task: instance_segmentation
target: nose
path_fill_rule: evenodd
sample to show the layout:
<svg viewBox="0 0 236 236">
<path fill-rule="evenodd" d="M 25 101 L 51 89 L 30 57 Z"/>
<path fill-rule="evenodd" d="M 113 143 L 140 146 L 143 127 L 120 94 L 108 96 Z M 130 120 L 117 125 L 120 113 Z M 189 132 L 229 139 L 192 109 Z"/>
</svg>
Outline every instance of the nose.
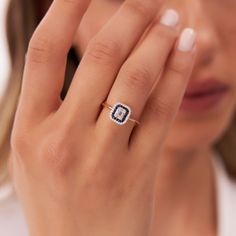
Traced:
<svg viewBox="0 0 236 236">
<path fill-rule="evenodd" d="M 182 17 L 182 25 L 185 27 L 191 27 L 195 29 L 197 33 L 197 53 L 196 66 L 199 70 L 199 67 L 203 68 L 208 66 L 212 64 L 216 56 L 218 48 L 219 43 L 217 35 L 217 31 L 210 15 L 212 13 L 207 5 L 206 0 L 177 0 L 177 7 Z"/>
</svg>

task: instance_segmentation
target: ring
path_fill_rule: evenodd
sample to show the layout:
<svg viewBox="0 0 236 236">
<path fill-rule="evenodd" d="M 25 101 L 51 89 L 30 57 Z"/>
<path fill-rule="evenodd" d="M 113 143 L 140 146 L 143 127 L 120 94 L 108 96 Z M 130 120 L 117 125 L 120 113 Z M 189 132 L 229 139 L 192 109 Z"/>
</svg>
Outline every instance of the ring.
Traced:
<svg viewBox="0 0 236 236">
<path fill-rule="evenodd" d="M 123 125 L 129 120 L 135 123 L 135 125 L 139 125 L 140 123 L 140 122 L 134 119 L 130 118 L 131 112 L 131 108 L 128 106 L 124 104 L 119 102 L 112 106 L 106 102 L 104 102 L 101 104 L 105 107 L 111 109 L 110 114 L 109 116 L 111 120 L 120 125 Z"/>
</svg>

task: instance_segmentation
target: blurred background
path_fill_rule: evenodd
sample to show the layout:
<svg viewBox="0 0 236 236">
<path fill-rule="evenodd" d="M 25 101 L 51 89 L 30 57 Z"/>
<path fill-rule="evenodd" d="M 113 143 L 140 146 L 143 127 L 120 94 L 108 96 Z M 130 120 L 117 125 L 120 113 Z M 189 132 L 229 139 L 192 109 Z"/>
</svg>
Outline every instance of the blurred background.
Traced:
<svg viewBox="0 0 236 236">
<path fill-rule="evenodd" d="M 5 88 L 7 79 L 8 77 L 10 67 L 10 63 L 8 53 L 7 45 L 6 41 L 5 26 L 6 22 L 5 19 L 8 1 L 9 0 L 0 0 L 0 99 Z"/>
</svg>

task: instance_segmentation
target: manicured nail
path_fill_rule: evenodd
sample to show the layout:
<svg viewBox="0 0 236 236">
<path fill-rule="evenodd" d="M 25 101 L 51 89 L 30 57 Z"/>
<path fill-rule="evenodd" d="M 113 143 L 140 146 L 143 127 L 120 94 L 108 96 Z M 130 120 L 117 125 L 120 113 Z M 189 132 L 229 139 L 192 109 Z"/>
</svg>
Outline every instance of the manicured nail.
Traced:
<svg viewBox="0 0 236 236">
<path fill-rule="evenodd" d="M 192 50 L 194 46 L 196 39 L 196 32 L 191 28 L 185 28 L 182 32 L 180 36 L 179 42 L 178 44 L 178 48 L 180 51 L 187 52 Z"/>
<path fill-rule="evenodd" d="M 178 12 L 172 9 L 167 9 L 169 10 L 166 10 L 162 17 L 161 16 L 160 23 L 167 26 L 173 27 L 177 25 L 179 21 L 179 14 L 177 13 Z"/>
</svg>

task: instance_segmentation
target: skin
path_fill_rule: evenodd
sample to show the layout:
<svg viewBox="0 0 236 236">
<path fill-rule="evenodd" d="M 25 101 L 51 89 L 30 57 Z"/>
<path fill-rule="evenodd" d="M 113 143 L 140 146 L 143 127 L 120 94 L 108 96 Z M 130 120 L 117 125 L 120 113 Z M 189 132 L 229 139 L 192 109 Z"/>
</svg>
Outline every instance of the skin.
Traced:
<svg viewBox="0 0 236 236">
<path fill-rule="evenodd" d="M 121 1 L 93 0 L 88 8 L 89 1 L 58 1 L 54 2 L 48 13 L 32 37 L 27 55 L 22 90 L 11 139 L 12 153 L 9 165 L 16 189 L 27 217 L 31 235 L 112 235 L 164 235 L 216 235 L 217 222 L 213 173 L 211 161 L 213 154 L 211 146 L 222 134 L 230 123 L 235 107 L 235 88 L 233 64 L 236 48 L 233 43 L 236 36 L 233 31 L 235 27 L 233 9 L 236 5 L 233 0 L 219 1 L 179 1 L 165 1 L 162 6 L 156 1 L 144 1 L 149 10 L 143 14 Z M 183 113 L 179 109 L 188 81 L 214 75 L 231 85 L 231 91 L 219 107 L 204 114 Z M 135 130 L 132 122 L 120 127 L 108 119 L 107 110 L 99 106 L 108 94 L 108 102 L 112 104 L 123 98 L 129 99 L 123 102 L 131 103 L 134 117 L 142 122 Z M 84 56 L 76 73 L 66 99 L 62 102 L 59 97 L 63 82 L 66 54 L 72 43 L 76 46 L 78 51 Z M 183 26 L 192 26 L 198 33 L 197 47 L 190 52 L 184 53 L 177 50 L 175 43 Z M 151 22 L 157 22 L 164 9 L 169 7 L 177 9 L 181 16 L 181 23 L 174 29 L 158 24 L 154 31 L 149 31 Z M 159 80 L 154 76 L 146 76 L 145 83 L 129 79 L 134 77 L 135 65 L 142 65 L 147 60 L 153 73 L 157 74 L 154 68 L 161 64 L 159 71 L 164 67 L 164 72 Z M 151 46 L 149 39 L 156 40 L 157 44 Z M 126 2 L 137 5 L 139 1 L 130 0 Z M 151 86 L 158 82 L 150 95 Z M 148 47 L 153 49 L 148 54 Z M 168 59 L 169 51 L 173 52 Z M 88 91 L 99 91 L 94 94 Z M 118 11 L 122 4 L 126 5 Z M 125 62 L 126 55 L 130 59 Z M 109 22 L 106 28 L 102 27 Z"/>
<path fill-rule="evenodd" d="M 172 1 L 165 1 L 160 12 L 157 13 L 157 18 L 166 8 L 175 8 L 181 15 L 181 25 L 192 27 L 197 30 L 198 36 L 198 53 L 195 65 L 190 80 L 197 80 L 207 77 L 215 77 L 231 86 L 231 91 L 225 98 L 221 104 L 214 109 L 202 114 L 180 111 L 178 113 L 165 142 L 162 154 L 157 180 L 157 197 L 158 201 L 155 220 L 154 235 L 183 235 L 188 229 L 192 236 L 195 229 L 199 236 L 199 228 L 204 230 L 201 235 L 216 235 L 217 216 L 214 180 L 212 164 L 210 160 L 215 155 L 212 146 L 222 135 L 229 125 L 235 110 L 235 92 L 236 88 L 234 64 L 236 52 L 235 42 L 236 36 L 235 10 L 236 5 L 235 1 L 231 0 L 222 1 L 184 0 L 174 0 Z M 89 41 L 120 7 L 123 1 L 118 1 L 94 0 L 88 10 L 80 27 L 77 32 L 76 38 L 74 43 L 77 47 L 79 52 L 83 55 Z M 186 224 L 189 220 L 189 215 L 192 220 L 189 229 Z M 180 223 L 178 218 L 181 218 Z"/>
</svg>

